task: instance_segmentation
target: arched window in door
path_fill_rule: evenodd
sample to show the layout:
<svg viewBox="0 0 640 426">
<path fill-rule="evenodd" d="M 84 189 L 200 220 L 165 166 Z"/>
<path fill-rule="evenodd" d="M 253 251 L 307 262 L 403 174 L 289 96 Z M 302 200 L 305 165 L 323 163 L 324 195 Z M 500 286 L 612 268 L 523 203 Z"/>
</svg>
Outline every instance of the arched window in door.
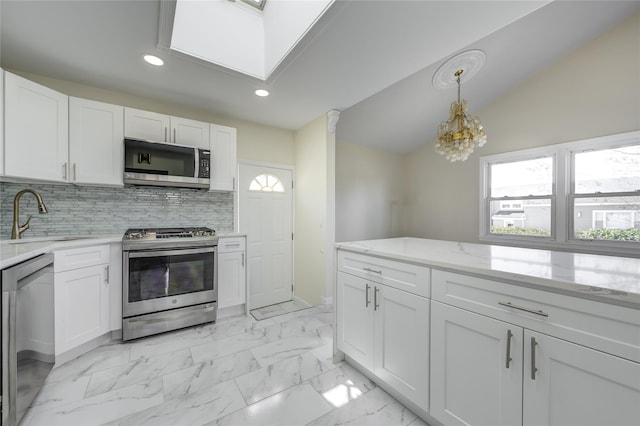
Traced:
<svg viewBox="0 0 640 426">
<path fill-rule="evenodd" d="M 255 177 L 251 182 L 249 188 L 250 191 L 273 192 L 279 192 L 281 193 L 285 191 L 284 186 L 280 180 L 276 176 L 269 174 L 262 174 Z"/>
</svg>

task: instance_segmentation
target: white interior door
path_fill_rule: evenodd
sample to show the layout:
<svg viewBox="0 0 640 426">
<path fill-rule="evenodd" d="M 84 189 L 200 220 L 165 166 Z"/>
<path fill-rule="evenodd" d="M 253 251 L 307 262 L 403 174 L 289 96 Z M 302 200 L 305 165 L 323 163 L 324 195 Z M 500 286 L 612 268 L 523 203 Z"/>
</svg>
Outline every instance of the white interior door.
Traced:
<svg viewBox="0 0 640 426">
<path fill-rule="evenodd" d="M 240 164 L 239 189 L 239 232 L 247 234 L 247 267 L 249 298 L 249 308 L 252 309 L 291 300 L 293 283 L 292 274 L 293 257 L 292 242 L 293 223 L 292 210 L 292 170 L 245 164 Z"/>
</svg>

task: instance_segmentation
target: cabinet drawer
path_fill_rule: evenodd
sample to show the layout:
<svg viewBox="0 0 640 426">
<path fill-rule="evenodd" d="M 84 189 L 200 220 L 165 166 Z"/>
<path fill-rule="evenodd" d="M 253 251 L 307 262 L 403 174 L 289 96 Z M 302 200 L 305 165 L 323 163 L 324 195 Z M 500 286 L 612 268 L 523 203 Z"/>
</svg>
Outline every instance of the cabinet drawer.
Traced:
<svg viewBox="0 0 640 426">
<path fill-rule="evenodd" d="M 338 270 L 347 273 L 364 278 L 373 282 L 389 285 L 389 286 L 425 297 L 430 297 L 430 268 L 413 264 L 340 250 L 338 252 Z"/>
<path fill-rule="evenodd" d="M 608 304 L 498 281 L 461 274 L 437 270 L 433 270 L 432 275 L 433 284 L 432 299 L 441 302 L 557 337 L 640 363 L 640 311 L 616 305 Z"/>
<path fill-rule="evenodd" d="M 91 266 L 103 264 L 108 264 L 110 261 L 110 246 L 108 245 L 89 246 L 71 249 L 60 250 L 54 252 L 54 272 L 60 272 Z"/>
<path fill-rule="evenodd" d="M 219 238 L 218 243 L 218 252 L 221 253 L 230 252 L 245 251 L 245 237 L 222 237 L 224 238 Z"/>
</svg>

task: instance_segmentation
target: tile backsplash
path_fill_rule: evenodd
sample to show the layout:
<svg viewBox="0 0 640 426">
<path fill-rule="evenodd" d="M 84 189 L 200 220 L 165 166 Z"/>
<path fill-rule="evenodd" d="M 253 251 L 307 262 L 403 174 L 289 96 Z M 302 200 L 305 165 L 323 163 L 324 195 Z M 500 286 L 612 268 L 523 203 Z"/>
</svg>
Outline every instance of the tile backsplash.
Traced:
<svg viewBox="0 0 640 426">
<path fill-rule="evenodd" d="M 219 193 L 200 190 L 134 186 L 121 188 L 99 187 L 83 187 L 71 185 L 41 184 L 20 184 L 1 182 L 0 187 L 0 239 L 10 239 L 13 216 L 13 201 L 16 194 L 23 189 L 32 189 L 40 193 L 49 212 L 48 214 L 38 214 L 37 202 L 34 196 L 28 193 L 23 195 L 20 200 L 20 225 L 25 222 L 29 214 L 34 214 L 29 228 L 23 235 L 24 238 L 60 235 L 78 235 L 123 234 L 127 228 L 199 226 L 204 226 L 212 228 L 219 232 L 230 232 L 234 230 L 233 218 L 234 200 L 233 193 Z"/>
</svg>

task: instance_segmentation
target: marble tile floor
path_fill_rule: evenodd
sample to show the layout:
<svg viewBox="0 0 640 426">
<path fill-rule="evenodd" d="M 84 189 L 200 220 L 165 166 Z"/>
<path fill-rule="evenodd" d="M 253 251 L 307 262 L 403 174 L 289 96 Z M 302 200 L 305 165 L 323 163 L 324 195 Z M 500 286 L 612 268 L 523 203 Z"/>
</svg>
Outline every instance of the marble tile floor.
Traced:
<svg viewBox="0 0 640 426">
<path fill-rule="evenodd" d="M 284 314 L 299 311 L 305 309 L 311 308 L 313 306 L 294 300 L 284 302 L 282 303 L 276 304 L 254 309 L 249 312 L 256 320 L 261 320 L 270 318 Z"/>
<path fill-rule="evenodd" d="M 259 321 L 249 316 L 225 318 L 215 323 L 149 337 L 126 343 L 118 341 L 100 347 L 52 370 L 44 387 L 24 417 L 21 426 L 88 425 L 336 425 L 399 425 L 426 426 L 422 420 L 349 365 L 332 362 L 332 306 L 317 306 Z"/>
</svg>

